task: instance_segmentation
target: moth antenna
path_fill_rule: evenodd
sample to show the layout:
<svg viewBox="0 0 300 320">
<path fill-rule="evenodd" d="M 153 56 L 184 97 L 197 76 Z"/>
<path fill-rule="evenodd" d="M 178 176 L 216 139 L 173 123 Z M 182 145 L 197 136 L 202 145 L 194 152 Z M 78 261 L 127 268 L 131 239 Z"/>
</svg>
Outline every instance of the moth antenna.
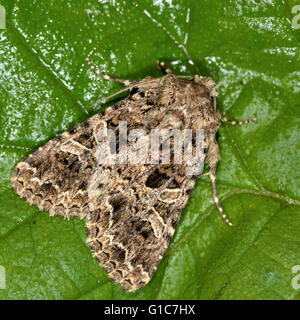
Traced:
<svg viewBox="0 0 300 320">
<path fill-rule="evenodd" d="M 173 73 L 172 70 L 167 67 L 165 62 L 157 60 L 156 64 L 159 70 L 167 74 Z"/>
<path fill-rule="evenodd" d="M 115 78 L 103 73 L 90 61 L 89 57 L 88 57 L 84 60 L 86 60 L 91 69 L 92 70 L 99 76 L 105 79 L 106 80 L 121 83 L 127 86 L 128 86 L 132 85 L 135 81 L 130 80 L 126 80 L 118 78 Z"/>
<path fill-rule="evenodd" d="M 93 103 L 93 104 L 88 107 L 91 108 L 100 103 L 105 103 L 111 98 L 121 93 L 131 89 L 133 87 L 127 87 L 125 88 L 124 88 L 104 98 L 98 100 Z"/>
<path fill-rule="evenodd" d="M 231 123 L 229 124 L 236 125 L 240 125 L 247 124 L 253 122 L 257 120 L 257 118 L 255 117 L 251 119 L 243 121 L 238 121 L 230 120 L 225 116 L 222 114 L 221 116 L 221 120 L 224 122 Z"/>
<path fill-rule="evenodd" d="M 232 226 L 232 222 L 230 220 L 227 216 L 222 207 L 220 203 L 220 201 L 217 193 L 216 180 L 215 170 L 210 170 L 209 174 L 211 179 L 213 192 L 214 200 L 218 210 L 220 213 L 222 217 L 229 226 Z"/>
</svg>

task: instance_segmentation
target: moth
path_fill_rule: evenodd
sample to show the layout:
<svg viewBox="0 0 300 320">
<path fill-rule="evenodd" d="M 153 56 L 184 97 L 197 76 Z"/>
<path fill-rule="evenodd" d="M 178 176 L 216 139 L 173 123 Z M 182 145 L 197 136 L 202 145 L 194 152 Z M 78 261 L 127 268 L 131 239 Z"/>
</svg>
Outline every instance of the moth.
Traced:
<svg viewBox="0 0 300 320">
<path fill-rule="evenodd" d="M 153 163 L 99 162 L 99 157 L 104 154 L 112 156 L 121 148 L 118 144 L 113 152 L 108 148 L 103 148 L 103 141 L 108 140 L 109 132 L 120 138 L 120 123 L 126 121 L 127 129 L 138 129 L 149 134 L 154 129 L 203 130 L 203 147 L 199 155 L 209 163 L 209 171 L 215 203 L 221 215 L 228 225 L 233 225 L 222 209 L 217 193 L 216 182 L 216 169 L 220 157 L 216 134 L 222 121 L 234 124 L 245 124 L 257 119 L 236 122 L 229 120 L 216 109 L 216 83 L 208 77 L 176 75 L 162 62 L 157 62 L 158 68 L 166 74 L 159 78 L 147 77 L 141 80 L 124 80 L 111 77 L 98 70 L 87 57 L 87 63 L 96 74 L 107 80 L 121 83 L 126 86 L 122 91 L 129 90 L 128 97 L 51 140 L 17 164 L 12 176 L 12 187 L 19 196 L 42 211 L 49 211 L 51 216 L 62 216 L 68 219 L 75 217 L 85 218 L 88 233 L 87 242 L 94 257 L 114 281 L 120 284 L 125 290 L 134 291 L 144 286 L 150 281 L 170 242 L 183 210 L 200 172 L 186 174 L 187 163 L 176 163 L 172 156 L 169 163 Z M 196 147 L 193 138 L 189 145 L 193 152 Z M 174 151 L 174 140 L 170 139 L 170 149 Z M 168 136 L 164 136 L 158 146 L 163 144 Z M 134 146 L 132 140 L 126 148 Z"/>
</svg>

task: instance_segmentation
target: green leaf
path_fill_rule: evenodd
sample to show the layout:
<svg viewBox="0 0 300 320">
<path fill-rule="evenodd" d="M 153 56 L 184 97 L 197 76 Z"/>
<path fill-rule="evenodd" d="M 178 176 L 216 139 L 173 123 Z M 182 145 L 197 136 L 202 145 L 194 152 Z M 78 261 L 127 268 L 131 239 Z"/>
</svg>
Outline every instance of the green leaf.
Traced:
<svg viewBox="0 0 300 320">
<path fill-rule="evenodd" d="M 300 290 L 292 287 L 292 267 L 300 264 L 299 124 L 300 96 L 299 45 L 300 31 L 292 28 L 291 22 L 295 15 L 291 10 L 298 1 L 260 0 L 237 1 L 205 0 L 145 0 L 59 1 L 46 1 L 0 0 L 6 11 L 6 30 L 0 30 L 0 131 L 0 264 L 6 269 L 6 290 L 0 289 L 0 299 L 299 299 Z M 257 123 L 235 127 L 225 123 L 219 131 L 218 138 L 221 151 L 221 159 L 217 174 L 218 188 L 223 207 L 234 223 L 232 229 L 225 225 L 215 207 L 208 177 L 199 179 L 182 217 L 170 246 L 157 271 L 148 285 L 134 293 L 127 293 L 109 279 L 104 271 L 93 258 L 85 243 L 86 233 L 84 221 L 77 219 L 66 221 L 30 206 L 13 192 L 10 185 L 10 176 L 17 162 L 56 135 L 93 115 L 106 105 L 92 107 L 93 102 L 117 91 L 121 86 L 97 78 L 85 64 L 84 59 L 88 55 L 99 68 L 114 76 L 133 79 L 161 75 L 155 66 L 156 59 L 164 60 L 178 74 L 199 74 L 212 77 L 218 84 L 218 109 L 230 118 L 243 120 L 257 116 Z"/>
</svg>

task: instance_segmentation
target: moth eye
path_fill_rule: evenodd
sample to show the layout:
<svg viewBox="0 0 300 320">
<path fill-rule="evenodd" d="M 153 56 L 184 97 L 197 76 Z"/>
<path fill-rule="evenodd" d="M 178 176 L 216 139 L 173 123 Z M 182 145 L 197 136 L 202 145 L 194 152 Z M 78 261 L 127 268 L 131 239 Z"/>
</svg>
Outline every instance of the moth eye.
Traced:
<svg viewBox="0 0 300 320">
<path fill-rule="evenodd" d="M 134 87 L 130 90 L 130 94 L 133 95 L 138 92 L 138 88 L 136 87 Z"/>
<path fill-rule="evenodd" d="M 156 169 L 153 173 L 149 175 L 146 182 L 146 186 L 153 189 L 161 187 L 168 179 L 168 177 L 164 174 L 160 173 L 158 169 Z"/>
</svg>

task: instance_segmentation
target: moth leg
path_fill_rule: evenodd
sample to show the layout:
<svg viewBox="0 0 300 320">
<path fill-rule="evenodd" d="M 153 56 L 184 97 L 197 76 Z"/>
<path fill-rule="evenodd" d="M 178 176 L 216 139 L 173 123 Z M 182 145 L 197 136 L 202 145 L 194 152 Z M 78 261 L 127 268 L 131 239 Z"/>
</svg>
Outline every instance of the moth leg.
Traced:
<svg viewBox="0 0 300 320">
<path fill-rule="evenodd" d="M 221 120 L 224 122 L 231 123 L 229 124 L 236 125 L 240 125 L 247 124 L 251 122 L 253 122 L 257 120 L 257 118 L 255 117 L 251 119 L 243 121 L 238 121 L 230 120 L 225 116 L 222 114 L 221 115 Z"/>
<path fill-rule="evenodd" d="M 156 64 L 159 70 L 167 74 L 171 74 L 172 72 L 172 70 L 167 67 L 165 62 L 157 60 Z"/>
<path fill-rule="evenodd" d="M 96 67 L 90 60 L 88 56 L 85 60 L 86 60 L 91 69 L 92 70 L 99 76 L 107 80 L 115 82 L 121 83 L 127 86 L 131 86 L 131 85 L 136 82 L 132 80 L 126 80 L 118 78 L 115 78 L 110 76 L 106 74 L 105 74 L 98 69 Z"/>
<path fill-rule="evenodd" d="M 222 217 L 229 226 L 232 226 L 232 222 L 229 219 L 221 206 L 217 191 L 216 182 L 216 172 L 217 164 L 220 158 L 219 148 L 217 143 L 215 139 L 211 142 L 208 152 L 208 157 L 210 168 L 210 169 L 209 173 L 212 184 L 213 193 L 214 199 L 216 206 Z"/>
<path fill-rule="evenodd" d="M 209 175 L 210 175 L 210 172 L 207 172 L 202 174 L 198 176 L 196 177 L 199 178 Z"/>
<path fill-rule="evenodd" d="M 176 75 L 177 78 L 184 79 L 192 80 L 196 78 L 194 76 L 180 75 Z"/>
</svg>

